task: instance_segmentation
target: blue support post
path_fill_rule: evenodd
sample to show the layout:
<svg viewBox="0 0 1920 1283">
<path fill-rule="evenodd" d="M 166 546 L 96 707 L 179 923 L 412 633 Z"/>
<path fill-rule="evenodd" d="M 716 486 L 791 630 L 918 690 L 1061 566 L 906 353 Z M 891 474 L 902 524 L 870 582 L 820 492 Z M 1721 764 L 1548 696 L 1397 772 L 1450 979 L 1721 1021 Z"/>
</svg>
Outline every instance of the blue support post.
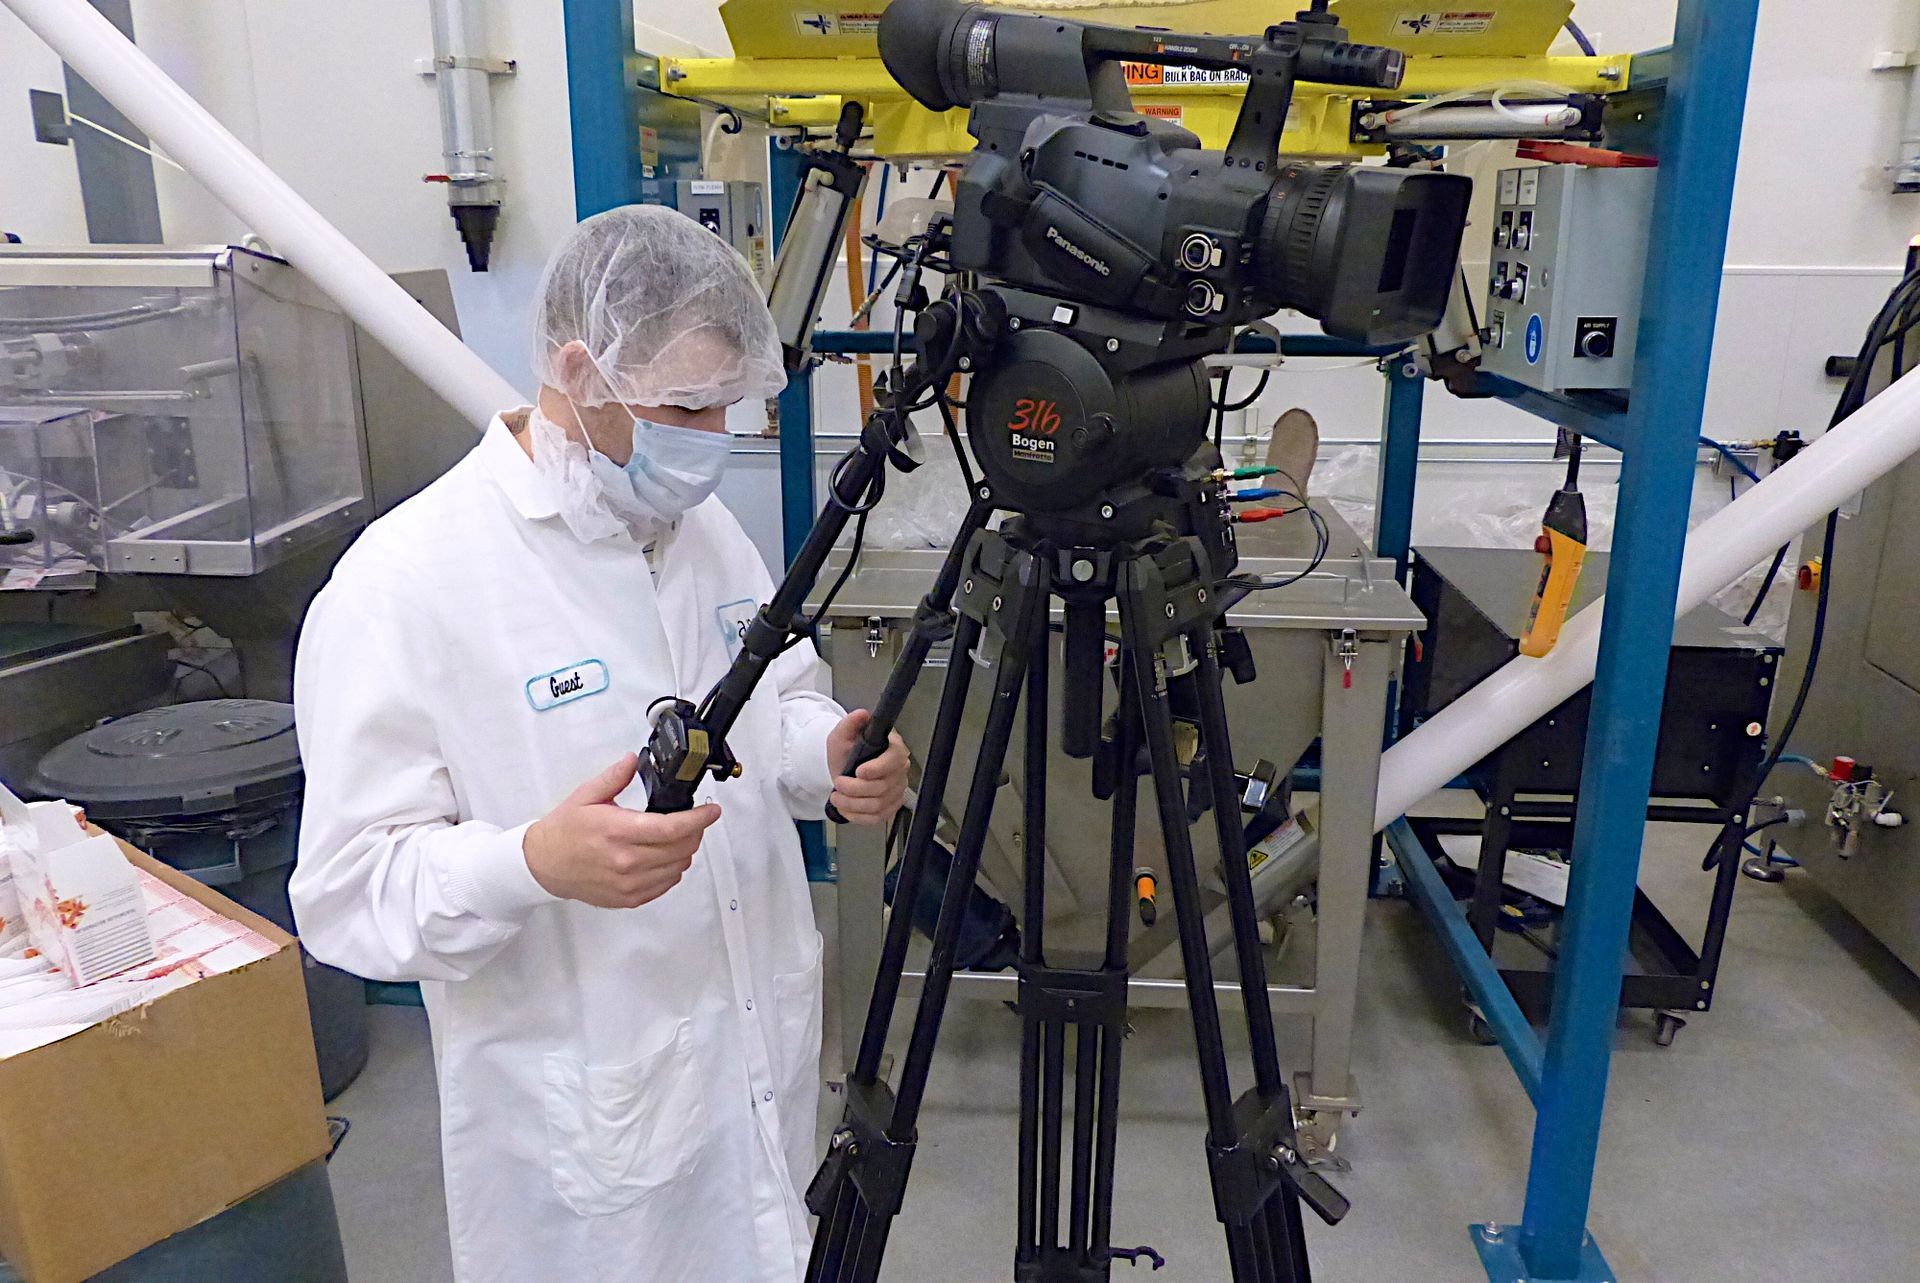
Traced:
<svg viewBox="0 0 1920 1283">
<path fill-rule="evenodd" d="M 563 0 L 563 14 L 577 219 L 636 201 L 641 174 L 632 104 L 635 50 L 632 6 L 629 0 Z"/>
<path fill-rule="evenodd" d="M 1624 462 L 1571 867 L 1522 1226 L 1518 1235 L 1482 1226 L 1474 1231 L 1491 1279 L 1584 1280 L 1613 1278 L 1585 1232 L 1667 670 L 1674 611 L 1724 257 L 1758 0 L 1681 0 L 1661 134 L 1660 164 L 1630 413 L 1633 422 Z"/>
<path fill-rule="evenodd" d="M 1375 552 L 1394 560 L 1397 577 L 1404 580 L 1409 560 L 1425 382 L 1411 356 L 1391 359 L 1385 369 L 1386 389 L 1376 507 Z"/>
</svg>

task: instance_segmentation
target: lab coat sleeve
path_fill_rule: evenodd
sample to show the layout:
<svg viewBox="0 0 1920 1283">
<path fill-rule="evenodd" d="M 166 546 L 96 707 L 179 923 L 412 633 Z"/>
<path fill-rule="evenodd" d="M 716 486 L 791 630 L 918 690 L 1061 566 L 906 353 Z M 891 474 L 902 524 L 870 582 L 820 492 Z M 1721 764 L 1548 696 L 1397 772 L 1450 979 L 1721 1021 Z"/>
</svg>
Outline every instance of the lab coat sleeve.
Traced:
<svg viewBox="0 0 1920 1283">
<path fill-rule="evenodd" d="M 435 687 L 431 641 L 416 634 L 431 627 L 396 597 L 336 583 L 315 600 L 303 628 L 295 668 L 296 723 L 307 781 L 298 858 L 290 889 L 301 937 L 316 958 L 369 978 L 389 981 L 466 979 L 509 942 L 534 908 L 555 901 L 532 876 L 521 850 L 526 824 L 507 829 L 476 821 L 458 822 L 458 805 L 425 698 Z"/>
<path fill-rule="evenodd" d="M 810 642 L 790 649 L 774 661 L 769 671 L 781 699 L 783 740 L 781 785 L 790 813 L 795 819 L 821 820 L 832 791 L 833 772 L 837 765 L 828 763 L 827 738 L 846 712 L 826 694 L 826 666 Z"/>
</svg>

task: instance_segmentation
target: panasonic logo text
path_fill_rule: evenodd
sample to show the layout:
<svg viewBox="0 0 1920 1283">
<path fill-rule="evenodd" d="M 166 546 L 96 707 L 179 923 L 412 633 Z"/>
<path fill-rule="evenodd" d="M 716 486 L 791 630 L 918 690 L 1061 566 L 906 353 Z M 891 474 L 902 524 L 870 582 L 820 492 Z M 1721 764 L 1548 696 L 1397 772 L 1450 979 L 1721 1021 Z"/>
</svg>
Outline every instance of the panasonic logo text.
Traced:
<svg viewBox="0 0 1920 1283">
<path fill-rule="evenodd" d="M 1054 227 L 1050 225 L 1045 230 L 1045 238 L 1071 256 L 1102 276 L 1111 276 L 1111 268 L 1106 262 L 1066 238 Z"/>
</svg>

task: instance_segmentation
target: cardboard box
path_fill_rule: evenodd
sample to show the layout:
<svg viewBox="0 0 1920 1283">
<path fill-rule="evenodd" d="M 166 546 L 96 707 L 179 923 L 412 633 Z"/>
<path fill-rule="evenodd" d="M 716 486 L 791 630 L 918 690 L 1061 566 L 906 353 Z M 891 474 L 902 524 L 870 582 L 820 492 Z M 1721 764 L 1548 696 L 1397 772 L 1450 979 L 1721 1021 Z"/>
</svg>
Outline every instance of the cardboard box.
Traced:
<svg viewBox="0 0 1920 1283">
<path fill-rule="evenodd" d="M 289 934 L 185 876 L 121 843 L 128 860 L 177 891 L 254 930 L 279 948 L 266 959 L 209 977 L 57 1042 L 0 1061 L 0 1255 L 29 1283 L 78 1283 L 149 1245 L 211 1217 L 327 1153 L 329 1146 L 298 949 Z"/>
</svg>

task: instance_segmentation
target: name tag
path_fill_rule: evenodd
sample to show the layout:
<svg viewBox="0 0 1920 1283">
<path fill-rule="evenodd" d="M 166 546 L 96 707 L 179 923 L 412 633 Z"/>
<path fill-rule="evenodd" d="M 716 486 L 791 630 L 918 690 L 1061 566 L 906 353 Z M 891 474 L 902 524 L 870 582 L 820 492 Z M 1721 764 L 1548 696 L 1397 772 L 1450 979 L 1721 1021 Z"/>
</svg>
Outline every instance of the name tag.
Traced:
<svg viewBox="0 0 1920 1283">
<path fill-rule="evenodd" d="M 604 692 L 609 686 L 608 669 L 602 661 L 591 658 L 530 679 L 525 688 L 528 701 L 536 711 L 546 711 L 563 704 Z"/>
<path fill-rule="evenodd" d="M 727 646 L 730 660 L 736 657 L 742 648 L 746 629 L 758 613 L 759 604 L 749 598 L 723 604 L 716 608 L 716 621 Z"/>
</svg>

